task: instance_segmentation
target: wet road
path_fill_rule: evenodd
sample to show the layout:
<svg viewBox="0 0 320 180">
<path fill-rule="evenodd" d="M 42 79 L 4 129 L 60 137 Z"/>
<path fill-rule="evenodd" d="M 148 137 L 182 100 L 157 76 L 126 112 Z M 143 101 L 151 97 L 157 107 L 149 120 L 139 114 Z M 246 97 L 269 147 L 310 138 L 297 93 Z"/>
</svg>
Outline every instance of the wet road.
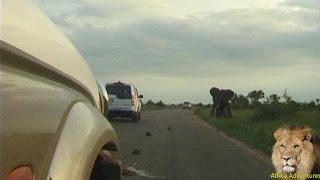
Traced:
<svg viewBox="0 0 320 180">
<path fill-rule="evenodd" d="M 113 120 L 112 124 L 116 130 L 119 136 L 121 152 L 117 155 L 123 162 L 126 165 L 138 172 L 142 176 L 126 177 L 122 179 L 157 179 L 180 180 L 209 180 L 213 179 L 222 180 L 231 180 L 235 179 L 248 180 L 256 180 L 269 179 L 272 168 L 270 165 L 253 155 L 238 145 L 232 142 L 216 130 L 194 116 L 190 110 L 168 110 L 144 112 L 141 120 L 136 123 L 123 119 Z M 142 153 L 138 155 L 131 154 L 134 150 L 138 150 Z M 153 136 L 146 136 L 146 132 L 150 132 Z M 169 126 L 172 130 L 167 130 Z"/>
</svg>

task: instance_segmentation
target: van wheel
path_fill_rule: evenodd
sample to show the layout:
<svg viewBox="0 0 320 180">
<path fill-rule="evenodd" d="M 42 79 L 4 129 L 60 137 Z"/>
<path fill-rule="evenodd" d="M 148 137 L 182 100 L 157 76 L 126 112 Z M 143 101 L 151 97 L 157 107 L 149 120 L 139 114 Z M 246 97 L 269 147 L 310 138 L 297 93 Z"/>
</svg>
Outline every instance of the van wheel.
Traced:
<svg viewBox="0 0 320 180">
<path fill-rule="evenodd" d="M 134 113 L 132 119 L 133 122 L 137 122 L 138 120 L 138 113 Z"/>
<path fill-rule="evenodd" d="M 109 161 L 109 159 L 104 159 L 99 155 L 96 160 L 94 164 L 94 166 L 90 176 L 90 180 L 121 180 L 121 167 L 119 163 L 119 162 L 114 161 Z"/>
<path fill-rule="evenodd" d="M 103 116 L 109 118 L 110 117 L 108 113 L 108 111 L 104 111 Z"/>
</svg>

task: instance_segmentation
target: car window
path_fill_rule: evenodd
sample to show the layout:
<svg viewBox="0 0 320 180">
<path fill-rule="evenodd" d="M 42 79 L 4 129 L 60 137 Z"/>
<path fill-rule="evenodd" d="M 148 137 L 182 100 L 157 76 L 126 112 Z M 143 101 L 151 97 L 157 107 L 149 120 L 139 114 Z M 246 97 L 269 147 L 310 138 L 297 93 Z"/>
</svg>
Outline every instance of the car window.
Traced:
<svg viewBox="0 0 320 180">
<path fill-rule="evenodd" d="M 130 86 L 124 85 L 108 85 L 107 84 L 106 89 L 109 95 L 110 94 L 117 96 L 117 98 L 122 99 L 131 99 L 131 90 Z"/>
</svg>

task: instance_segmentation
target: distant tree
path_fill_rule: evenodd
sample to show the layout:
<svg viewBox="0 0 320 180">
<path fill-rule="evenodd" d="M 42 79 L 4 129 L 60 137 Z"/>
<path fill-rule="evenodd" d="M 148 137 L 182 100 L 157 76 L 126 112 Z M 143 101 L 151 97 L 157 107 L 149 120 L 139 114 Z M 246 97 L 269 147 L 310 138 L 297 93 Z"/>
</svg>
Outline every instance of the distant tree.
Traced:
<svg viewBox="0 0 320 180">
<path fill-rule="evenodd" d="M 250 92 L 249 92 L 247 96 L 250 100 L 251 105 L 255 106 L 261 104 L 259 100 L 263 98 L 264 98 L 264 92 L 261 90 L 254 90 Z"/>
<path fill-rule="evenodd" d="M 315 109 L 317 105 L 316 105 L 315 101 L 310 101 L 312 102 L 307 103 L 307 108 L 310 109 Z"/>
<path fill-rule="evenodd" d="M 154 105 L 154 102 L 151 100 L 149 100 L 144 104 L 149 105 Z"/>
<path fill-rule="evenodd" d="M 274 104 L 276 104 L 280 102 L 280 98 L 282 97 L 280 97 L 276 94 L 272 94 L 268 97 L 267 98 L 267 103 Z"/>
<path fill-rule="evenodd" d="M 197 106 L 202 107 L 203 105 L 201 102 L 197 104 Z"/>
<path fill-rule="evenodd" d="M 231 100 L 231 105 L 238 105 L 239 100 L 239 96 L 235 93 Z"/>
<path fill-rule="evenodd" d="M 160 100 L 159 102 L 155 103 L 155 105 L 161 107 L 165 107 L 165 104 Z"/>
<path fill-rule="evenodd" d="M 317 105 L 320 105 L 320 99 L 318 97 L 316 100 Z"/>
<path fill-rule="evenodd" d="M 282 97 L 283 97 L 286 104 L 289 104 L 293 102 L 292 97 L 289 96 L 286 90 L 285 91 Z"/>
<path fill-rule="evenodd" d="M 240 94 L 238 98 L 238 102 L 241 107 L 243 108 L 247 108 L 249 104 L 249 101 L 247 97 L 241 94 Z"/>
<path fill-rule="evenodd" d="M 248 108 L 249 102 L 248 98 L 241 94 L 239 95 L 235 94 L 231 100 L 231 104 L 233 108 L 239 109 Z"/>
</svg>

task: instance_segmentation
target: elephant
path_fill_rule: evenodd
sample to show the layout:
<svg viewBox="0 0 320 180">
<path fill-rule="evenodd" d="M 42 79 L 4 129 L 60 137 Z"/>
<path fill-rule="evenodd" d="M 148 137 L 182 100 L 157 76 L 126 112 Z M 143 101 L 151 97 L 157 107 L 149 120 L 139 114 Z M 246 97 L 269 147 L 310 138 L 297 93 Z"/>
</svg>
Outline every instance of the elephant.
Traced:
<svg viewBox="0 0 320 180">
<path fill-rule="evenodd" d="M 223 116 L 224 117 L 232 118 L 232 114 L 230 106 L 230 99 L 234 96 L 234 92 L 232 90 L 228 89 L 219 89 L 214 87 L 210 89 L 210 93 L 212 97 L 213 101 L 213 103 L 211 111 L 211 117 L 214 113 L 214 112 L 216 113 L 216 117 L 219 118 Z"/>
</svg>

